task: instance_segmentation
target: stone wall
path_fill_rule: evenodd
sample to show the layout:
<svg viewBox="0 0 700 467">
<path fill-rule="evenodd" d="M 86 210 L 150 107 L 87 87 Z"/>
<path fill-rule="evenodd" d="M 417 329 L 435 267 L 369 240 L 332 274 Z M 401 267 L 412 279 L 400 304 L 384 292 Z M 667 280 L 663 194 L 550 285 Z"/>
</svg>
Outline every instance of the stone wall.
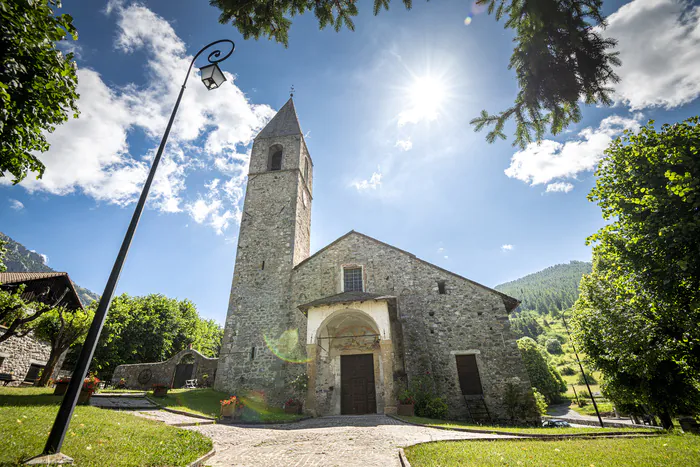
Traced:
<svg viewBox="0 0 700 467">
<path fill-rule="evenodd" d="M 408 380 L 425 374 L 434 381 L 437 394 L 445 398 L 452 418 L 467 418 L 468 414 L 459 384 L 455 354 L 475 353 L 483 388 L 484 398 L 492 417 L 496 419 L 508 419 L 508 414 L 503 402 L 506 386 L 509 381 L 516 382 L 525 395 L 530 392 L 530 383 L 513 335 L 509 328 L 508 313 L 502 296 L 491 290 L 421 260 L 412 255 L 353 231 L 295 268 L 292 279 L 293 303 L 295 307 L 314 300 L 340 293 L 342 285 L 340 278 L 343 263 L 363 265 L 365 292 L 393 295 L 398 297 L 396 332 L 403 337 L 395 344 L 401 346 Z M 397 355 L 394 363 L 395 379 L 401 379 L 401 355 Z M 440 294 L 437 281 L 444 281 L 446 294 Z"/>
<path fill-rule="evenodd" d="M 50 344 L 36 339 L 32 333 L 28 335 L 20 338 L 13 336 L 0 344 L 0 359 L 2 362 L 0 365 L 0 373 L 12 373 L 20 381 L 10 384 L 18 385 L 22 382 L 29 369 L 31 364 L 45 365 L 50 355 L 51 348 Z M 60 358 L 54 373 L 56 373 L 60 368 L 64 358 Z M 1 328 L 0 332 L 4 332 L 5 328 Z"/>
<path fill-rule="evenodd" d="M 208 375 L 208 384 L 214 384 L 216 377 L 218 359 L 207 357 L 195 350 L 182 350 L 166 361 L 160 362 L 136 364 L 126 364 L 117 366 L 113 373 L 112 384 L 116 385 L 121 378 L 125 379 L 127 388 L 134 389 L 150 390 L 153 384 L 161 384 L 171 387 L 174 380 L 176 367 L 185 356 L 191 355 L 194 360 L 193 375 L 190 379 L 197 379 L 199 384 L 204 383 L 203 375 Z"/>
</svg>

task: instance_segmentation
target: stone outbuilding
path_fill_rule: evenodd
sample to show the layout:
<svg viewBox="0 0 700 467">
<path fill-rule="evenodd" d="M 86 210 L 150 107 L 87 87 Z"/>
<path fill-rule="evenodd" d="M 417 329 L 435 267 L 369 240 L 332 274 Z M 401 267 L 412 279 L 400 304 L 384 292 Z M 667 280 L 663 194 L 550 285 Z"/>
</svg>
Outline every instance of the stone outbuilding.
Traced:
<svg viewBox="0 0 700 467">
<path fill-rule="evenodd" d="M 37 338 L 31 333 L 19 336 L 15 335 L 0 343 L 0 382 L 4 383 L 8 381 L 7 385 L 19 385 L 23 383 L 34 383 L 47 363 L 51 352 L 51 345 Z M 21 297 L 27 302 L 38 301 L 55 307 L 62 306 L 70 310 L 82 308 L 81 302 L 72 282 L 66 272 L 14 273 L 2 272 L 0 276 L 0 289 L 11 292 L 21 286 L 25 287 Z M 52 376 L 55 377 L 59 372 L 65 357 L 65 352 L 59 359 Z M 12 323 L 1 323 L 0 328 L 0 336 L 4 335 L 7 329 Z"/>
<path fill-rule="evenodd" d="M 197 380 L 198 384 L 211 384 L 215 381 L 218 359 L 207 357 L 194 349 L 185 349 L 175 354 L 169 359 L 162 362 L 131 364 L 124 364 L 116 367 L 112 376 L 112 384 L 117 385 L 121 379 L 125 380 L 126 388 L 150 390 L 154 384 L 161 384 L 171 388 L 183 388 L 187 380 Z"/>
<path fill-rule="evenodd" d="M 294 383 L 305 374 L 308 378 L 306 393 L 295 395 L 304 399 L 306 412 L 314 415 L 395 413 L 398 393 L 417 378 L 429 379 L 436 395 L 446 400 L 449 417 L 494 420 L 511 418 L 504 401 L 508 387 L 531 399 L 530 383 L 507 317 L 520 301 L 425 261 L 408 252 L 353 230 L 310 256 L 310 220 L 313 195 L 313 166 L 291 98 L 255 139 L 252 151 L 229 305 L 215 388 L 241 395 L 254 391 L 265 395 L 270 405 L 280 405 L 293 394 Z M 531 409 L 523 418 L 537 416 Z"/>
</svg>

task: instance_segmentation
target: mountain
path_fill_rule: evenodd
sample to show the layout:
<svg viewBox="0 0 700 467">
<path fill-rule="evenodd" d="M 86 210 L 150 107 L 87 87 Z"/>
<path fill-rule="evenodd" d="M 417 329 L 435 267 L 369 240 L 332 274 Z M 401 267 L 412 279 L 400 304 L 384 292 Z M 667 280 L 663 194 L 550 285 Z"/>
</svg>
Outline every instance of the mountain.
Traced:
<svg viewBox="0 0 700 467">
<path fill-rule="evenodd" d="M 518 299 L 522 302 L 519 309 L 523 311 L 531 310 L 544 314 L 559 310 L 565 310 L 571 307 L 578 297 L 578 286 L 582 276 L 591 272 L 592 263 L 579 261 L 571 261 L 570 263 L 554 265 L 543 270 L 523 277 L 519 279 L 496 286 L 495 289 Z"/>
<path fill-rule="evenodd" d="M 45 264 L 45 259 L 42 255 L 28 249 L 8 236 L 0 232 L 0 240 L 5 241 L 6 254 L 3 260 L 7 268 L 7 272 L 57 272 Z M 74 283 L 78 295 L 83 305 L 87 305 L 92 302 L 99 299 L 99 295 Z"/>
</svg>

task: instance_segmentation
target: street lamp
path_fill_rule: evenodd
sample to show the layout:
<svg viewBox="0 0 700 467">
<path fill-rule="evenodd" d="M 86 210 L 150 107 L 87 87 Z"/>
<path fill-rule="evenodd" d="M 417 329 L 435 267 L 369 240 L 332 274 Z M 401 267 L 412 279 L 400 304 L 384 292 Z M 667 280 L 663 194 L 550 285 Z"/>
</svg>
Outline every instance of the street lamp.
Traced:
<svg viewBox="0 0 700 467">
<path fill-rule="evenodd" d="M 222 53 L 218 48 L 210 53 L 207 59 L 210 64 L 200 69 L 203 83 L 210 90 L 218 88 L 226 79 L 217 64 L 227 58 L 234 52 L 235 44 L 230 40 L 225 39 L 210 43 L 199 51 L 192 60 L 151 168 L 112 270 L 96 311 L 66 392 L 42 454 L 26 462 L 27 465 L 54 464 L 68 464 L 74 462 L 71 458 L 60 452 L 79 395 L 91 361 L 125 260 L 142 212 L 176 114 L 195 60 L 206 50 L 215 45 L 223 43 L 230 44 L 231 50 L 221 58 Z"/>
</svg>

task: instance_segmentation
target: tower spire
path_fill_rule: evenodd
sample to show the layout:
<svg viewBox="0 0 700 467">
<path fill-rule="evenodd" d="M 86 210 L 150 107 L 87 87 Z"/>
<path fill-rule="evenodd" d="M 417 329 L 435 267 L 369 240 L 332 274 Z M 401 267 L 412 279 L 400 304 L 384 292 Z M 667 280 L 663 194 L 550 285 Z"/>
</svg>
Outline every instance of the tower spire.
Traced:
<svg viewBox="0 0 700 467">
<path fill-rule="evenodd" d="M 301 135 L 303 134 L 299 123 L 292 96 L 284 105 L 261 132 L 257 135 L 255 139 L 274 137 L 297 135 Z"/>
</svg>

